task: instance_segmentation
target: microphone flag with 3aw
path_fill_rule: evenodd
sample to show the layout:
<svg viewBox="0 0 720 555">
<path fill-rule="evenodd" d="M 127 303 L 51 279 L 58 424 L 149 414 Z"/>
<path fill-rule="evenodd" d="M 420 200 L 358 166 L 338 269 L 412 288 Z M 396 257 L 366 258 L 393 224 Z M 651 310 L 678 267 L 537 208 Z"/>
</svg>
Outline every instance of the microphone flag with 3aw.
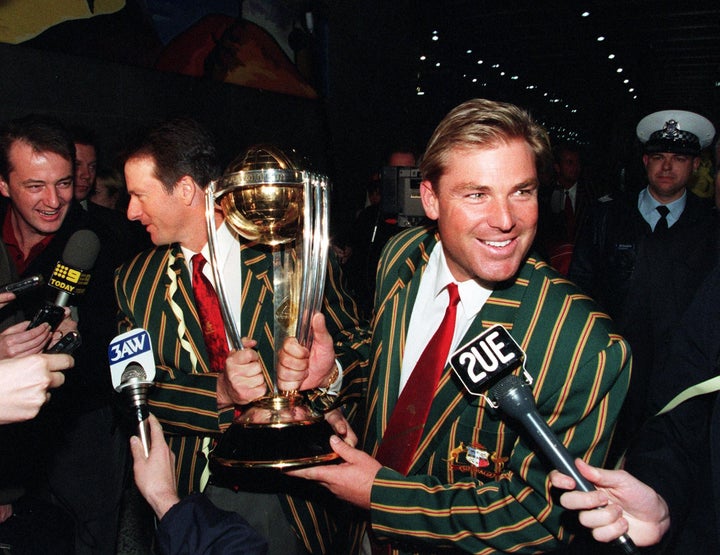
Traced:
<svg viewBox="0 0 720 555">
<path fill-rule="evenodd" d="M 76 298 L 84 294 L 91 277 L 90 271 L 95 264 L 100 248 L 100 240 L 93 231 L 86 229 L 76 231 L 71 235 L 63 251 L 62 260 L 57 262 L 47 282 L 48 286 L 58 291 L 54 303 L 47 302 L 40 308 L 31 321 L 28 329 L 34 328 L 43 323 L 47 322 L 53 331 L 60 323 L 64 317 L 64 307 L 68 306 L 72 298 Z"/>
<path fill-rule="evenodd" d="M 148 419 L 149 412 L 147 404 L 148 389 L 152 386 L 156 371 L 150 336 L 146 330 L 141 328 L 136 328 L 115 337 L 109 345 L 108 350 L 112 385 L 116 391 L 125 393 L 129 398 L 138 426 L 138 433 L 146 456 L 149 456 L 150 434 Z"/>
</svg>

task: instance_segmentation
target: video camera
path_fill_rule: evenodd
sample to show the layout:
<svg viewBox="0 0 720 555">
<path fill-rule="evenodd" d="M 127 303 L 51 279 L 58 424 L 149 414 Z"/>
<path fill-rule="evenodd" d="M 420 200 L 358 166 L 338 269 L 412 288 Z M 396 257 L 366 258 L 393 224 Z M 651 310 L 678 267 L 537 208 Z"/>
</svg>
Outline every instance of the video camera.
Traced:
<svg viewBox="0 0 720 555">
<path fill-rule="evenodd" d="M 420 184 L 422 180 L 420 176 L 420 170 L 415 167 L 408 167 L 388 166 L 381 169 L 381 182 L 382 192 L 381 209 L 384 214 L 397 214 L 399 227 L 408 227 L 419 224 L 425 217 L 420 195 Z"/>
</svg>

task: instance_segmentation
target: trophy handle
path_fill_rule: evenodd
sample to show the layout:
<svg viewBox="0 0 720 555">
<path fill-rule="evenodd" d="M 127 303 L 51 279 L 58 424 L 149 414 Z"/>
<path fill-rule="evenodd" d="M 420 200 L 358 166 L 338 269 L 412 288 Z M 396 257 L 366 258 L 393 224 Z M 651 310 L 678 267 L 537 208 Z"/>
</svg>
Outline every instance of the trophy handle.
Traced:
<svg viewBox="0 0 720 555">
<path fill-rule="evenodd" d="M 225 290 L 224 281 L 217 263 L 210 263 L 212 269 L 222 315 L 226 331 L 230 340 L 233 350 L 239 350 L 243 349 L 241 331 L 239 325 L 235 320 L 230 312 L 228 299 Z M 213 261 L 217 260 L 216 255 L 217 233 L 215 222 L 215 201 L 216 181 L 211 181 L 208 185 L 205 196 L 205 210 L 209 252 L 210 256 Z"/>
<path fill-rule="evenodd" d="M 311 318 L 321 308 L 324 291 L 329 242 L 329 186 L 327 180 L 320 175 L 303 172 L 304 196 L 308 200 L 304 203 L 302 249 L 302 289 L 299 297 L 300 301 L 296 337 L 301 344 L 310 349 L 312 342 Z"/>
</svg>

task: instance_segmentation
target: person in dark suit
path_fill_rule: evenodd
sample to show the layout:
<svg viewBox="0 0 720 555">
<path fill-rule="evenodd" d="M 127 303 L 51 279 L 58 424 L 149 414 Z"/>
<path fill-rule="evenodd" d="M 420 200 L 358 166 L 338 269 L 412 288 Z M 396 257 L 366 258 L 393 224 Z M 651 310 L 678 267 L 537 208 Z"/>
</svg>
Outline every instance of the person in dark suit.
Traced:
<svg viewBox="0 0 720 555">
<path fill-rule="evenodd" d="M 237 307 L 247 348 L 224 355 L 224 361 L 212 360 L 204 335 L 193 288 L 194 255 L 201 253 L 209 261 L 205 212 L 205 188 L 220 172 L 212 136 L 196 121 L 181 117 L 152 126 L 128 151 L 124 169 L 130 198 L 128 218 L 142 222 L 156 247 L 135 257 L 117 271 L 115 286 L 121 313 L 120 332 L 141 326 L 150 332 L 157 366 L 156 384 L 149 396 L 149 405 L 162 424 L 176 458 L 179 496 L 201 491 L 220 507 L 241 513 L 268 541 L 271 554 L 342 553 L 336 542 L 345 540 L 332 517 L 336 501 L 320 488 L 309 488 L 299 480 L 296 489 L 278 492 L 274 483 L 260 484 L 269 491 L 250 492 L 222 482 L 209 474 L 208 455 L 212 440 L 231 423 L 236 408 L 261 397 L 274 382 L 275 362 L 272 252 L 269 247 L 239 239 L 225 222 L 221 212 L 217 211 L 218 245 L 231 306 Z M 348 339 L 359 324 L 356 306 L 343 288 L 336 260 L 330 257 L 323 311 L 328 317 L 328 330 L 335 340 Z M 359 357 L 349 346 L 336 357 L 342 369 L 351 369 Z M 227 344 L 224 330 L 207 334 Z M 214 278 L 209 264 L 204 265 L 203 273 L 212 282 Z M 332 341 L 330 345 L 314 344 L 335 356 Z"/>
<path fill-rule="evenodd" d="M 0 193 L 6 200 L 0 207 L 3 239 L 19 278 L 38 273 L 48 278 L 63 254 L 69 239 L 76 231 L 89 229 L 98 236 L 100 247 L 85 294 L 69 300 L 83 343 L 74 353 L 75 369 L 67 374 L 64 386 L 54 394 L 50 403 L 31 424 L 25 442 L 30 444 L 24 461 L 19 460 L 28 472 L 38 470 L 33 484 L 58 505 L 70 511 L 74 520 L 76 553 L 108 553 L 115 550 L 120 500 L 127 471 L 127 446 L 119 429 L 113 402 L 106 346 L 115 334 L 116 310 L 112 287 L 114 270 L 119 263 L 111 238 L 104 227 L 95 225 L 73 197 L 75 149 L 71 135 L 61 123 L 49 117 L 30 115 L 7 123 L 0 134 Z M 40 306 L 57 298 L 58 291 L 50 287 L 42 287 L 21 296 L 16 302 L 26 317 L 34 315 Z"/>
<path fill-rule="evenodd" d="M 714 127 L 706 118 L 690 112 L 672 110 L 653 113 L 641 120 L 637 128 L 637 135 L 644 145 L 643 162 L 646 168 L 647 186 L 638 193 L 617 193 L 601 198 L 592 208 L 575 247 L 568 277 L 600 304 L 617 323 L 619 330 L 632 346 L 633 370 L 630 388 L 616 432 L 612 456 L 617 458 L 644 420 L 653 415 L 647 403 L 647 393 L 660 365 L 667 357 L 670 338 L 699 285 L 718 260 L 718 226 L 717 213 L 710 199 L 702 199 L 686 190 L 692 174 L 699 164 L 701 149 L 709 145 L 715 133 Z"/>
<path fill-rule="evenodd" d="M 103 227 L 110 236 L 120 262 L 124 262 L 132 256 L 152 246 L 149 236 L 143 228 L 136 222 L 131 222 L 120 212 L 107 207 L 93 201 L 97 187 L 98 151 L 96 136 L 88 129 L 80 126 L 73 126 L 71 130 L 76 151 L 73 195 L 76 201 L 87 213 L 94 227 Z"/>
<path fill-rule="evenodd" d="M 538 217 L 538 169 L 550 153 L 546 133 L 520 107 L 476 98 L 453 109 L 437 127 L 422 158 L 420 191 L 424 210 L 435 225 L 411 228 L 390 239 L 380 260 L 368 363 L 344 373 L 344 394 L 364 394 L 366 420 L 362 432 L 362 451 L 334 437 L 332 444 L 344 463 L 290 471 L 294 475 L 317 481 L 362 510 L 362 521 L 355 531 L 354 554 L 371 541 L 396 553 L 457 551 L 480 552 L 554 551 L 570 539 L 562 524 L 565 511 L 554 502 L 547 489 L 547 463 L 514 424 L 505 422 L 484 397 L 470 397 L 451 369 L 448 355 L 496 323 L 505 327 L 524 350 L 539 412 L 572 453 L 602 465 L 629 380 L 630 355 L 628 346 L 594 303 L 541 259 L 531 253 Z M 453 341 L 442 341 L 450 349 L 438 356 L 439 375 L 430 381 L 422 371 L 427 355 L 440 349 L 440 341 L 431 339 L 436 329 L 449 329 Z M 281 387 L 314 387 L 319 379 L 298 366 L 291 372 L 287 363 L 279 383 Z M 298 359 L 309 355 L 298 345 L 289 342 L 281 354 Z M 403 412 L 409 416 L 427 410 L 427 417 L 403 429 Z M 455 325 L 447 327 L 443 312 L 451 313 L 450 306 L 456 306 Z M 333 362 L 329 357 L 324 364 L 329 374 Z M 425 395 L 430 401 L 426 408 L 419 401 Z"/>
<path fill-rule="evenodd" d="M 539 215 L 537 245 L 542 255 L 563 275 L 567 275 L 578 232 L 592 200 L 591 194 L 581 176 L 583 167 L 580 148 L 570 143 L 563 143 L 555 148 L 553 152 L 556 181 L 552 187 L 541 187 L 539 194 Z"/>
<path fill-rule="evenodd" d="M 629 447 L 623 470 L 606 470 L 580 465 L 581 471 L 600 491 L 589 493 L 573 492 L 562 495 L 561 502 L 568 508 L 580 511 L 580 522 L 591 528 L 596 540 L 608 542 L 626 531 L 638 546 L 658 545 L 657 552 L 682 554 L 691 553 L 718 553 L 720 549 L 720 463 L 718 457 L 720 442 L 720 398 L 715 388 L 707 388 L 668 412 L 654 417 L 643 426 Z M 709 379 L 716 378 L 720 370 L 720 264 L 706 278 L 686 312 L 673 339 L 669 356 L 660 373 L 661 380 L 654 384 L 649 394 L 652 409 L 659 411 L 678 394 Z M 573 489 L 574 480 L 555 472 L 552 477 L 553 486 L 563 489 Z"/>
</svg>

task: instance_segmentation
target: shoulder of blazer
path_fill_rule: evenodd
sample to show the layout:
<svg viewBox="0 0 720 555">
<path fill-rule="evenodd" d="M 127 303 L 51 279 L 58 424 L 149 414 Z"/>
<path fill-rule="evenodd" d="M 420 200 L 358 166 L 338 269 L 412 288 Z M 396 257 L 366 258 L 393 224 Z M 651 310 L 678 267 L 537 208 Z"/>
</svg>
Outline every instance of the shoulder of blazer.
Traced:
<svg viewBox="0 0 720 555">
<path fill-rule="evenodd" d="M 115 276 L 115 285 L 116 293 L 123 293 L 128 297 L 132 295 L 131 291 L 144 290 L 149 287 L 153 289 L 166 280 L 168 264 L 172 255 L 176 258 L 174 271 L 179 275 L 183 271 L 184 259 L 181 249 L 175 245 L 164 245 L 140 253 L 117 269 Z"/>
<path fill-rule="evenodd" d="M 439 240 L 436 226 L 421 226 L 409 228 L 397 234 L 390 239 L 384 248 L 378 266 L 378 283 L 383 284 L 389 281 L 393 283 L 398 279 L 405 282 L 409 281 L 413 273 L 422 265 L 427 262 L 430 253 Z"/>
</svg>

